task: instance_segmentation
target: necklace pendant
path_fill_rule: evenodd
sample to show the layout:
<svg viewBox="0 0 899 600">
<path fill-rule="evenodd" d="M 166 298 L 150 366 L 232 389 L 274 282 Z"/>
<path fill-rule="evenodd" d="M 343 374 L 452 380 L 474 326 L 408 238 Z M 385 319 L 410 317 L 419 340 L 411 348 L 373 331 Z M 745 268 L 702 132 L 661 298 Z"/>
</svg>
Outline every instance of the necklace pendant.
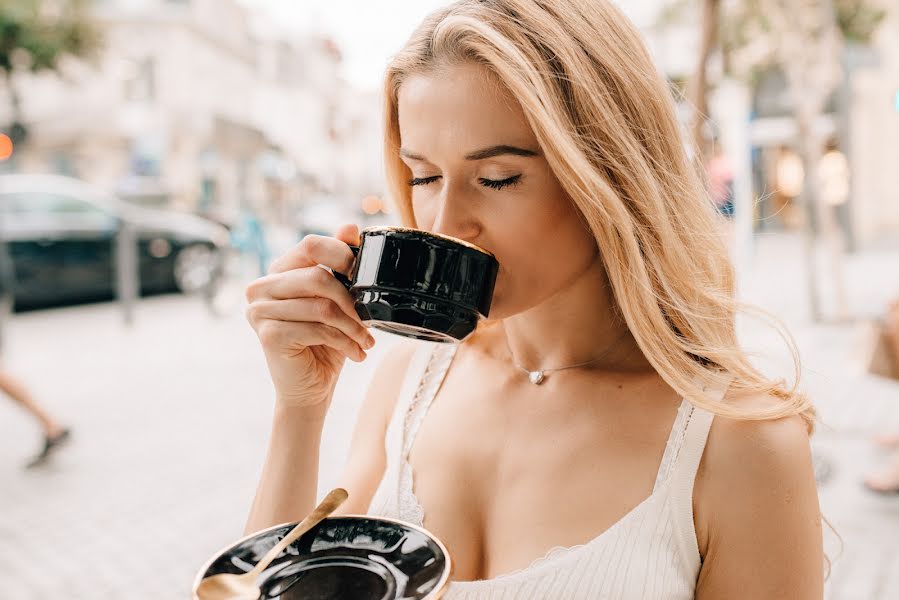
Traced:
<svg viewBox="0 0 899 600">
<path fill-rule="evenodd" d="M 538 371 L 533 371 L 529 372 L 528 377 L 530 382 L 535 385 L 540 385 L 544 381 L 545 377 L 544 371 Z"/>
</svg>

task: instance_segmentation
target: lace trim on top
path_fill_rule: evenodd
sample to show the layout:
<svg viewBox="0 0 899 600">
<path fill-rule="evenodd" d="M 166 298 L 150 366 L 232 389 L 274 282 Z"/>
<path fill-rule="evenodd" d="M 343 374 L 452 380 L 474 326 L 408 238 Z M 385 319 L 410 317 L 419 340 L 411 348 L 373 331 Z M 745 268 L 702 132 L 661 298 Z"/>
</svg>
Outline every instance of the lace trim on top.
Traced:
<svg viewBox="0 0 899 600">
<path fill-rule="evenodd" d="M 431 404 L 434 400 L 448 370 L 457 349 L 457 344 L 449 346 L 438 346 L 434 349 L 415 394 L 405 413 L 397 494 L 399 510 L 404 519 L 422 527 L 424 519 L 424 510 L 414 492 L 413 469 L 408 459 L 417 433 Z"/>
<path fill-rule="evenodd" d="M 457 345 L 439 345 L 433 350 L 416 391 L 403 416 L 403 432 L 397 495 L 400 518 L 423 527 L 424 510 L 414 491 L 414 474 L 409 458 L 418 431 L 443 382 L 457 350 Z M 606 537 L 630 520 L 658 497 L 661 489 L 670 479 L 685 439 L 689 423 L 694 411 L 694 406 L 684 399 L 679 407 L 670 432 L 651 494 L 599 535 L 585 543 L 572 546 L 555 546 L 525 567 L 485 580 L 452 582 L 456 588 L 503 581 L 512 578 L 518 578 L 526 572 L 533 572 L 545 564 L 556 562 L 574 554 Z"/>
<path fill-rule="evenodd" d="M 691 418 L 694 412 L 694 406 L 684 399 L 681 403 L 671 429 L 664 453 L 657 474 L 656 481 L 653 489 L 653 493 L 665 483 L 669 478 L 675 467 L 681 449 L 685 440 Z"/>
</svg>

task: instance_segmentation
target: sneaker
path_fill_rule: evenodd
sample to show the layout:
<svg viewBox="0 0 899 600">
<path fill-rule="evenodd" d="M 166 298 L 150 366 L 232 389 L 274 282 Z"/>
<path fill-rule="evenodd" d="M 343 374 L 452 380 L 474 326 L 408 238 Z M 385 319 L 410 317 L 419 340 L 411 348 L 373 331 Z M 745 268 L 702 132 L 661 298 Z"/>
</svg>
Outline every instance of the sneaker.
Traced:
<svg viewBox="0 0 899 600">
<path fill-rule="evenodd" d="M 71 434 L 70 429 L 66 428 L 59 433 L 52 437 L 48 436 L 44 438 L 44 446 L 40 453 L 27 463 L 26 468 L 34 468 L 42 465 L 48 461 L 52 454 L 70 440 Z"/>
<path fill-rule="evenodd" d="M 899 465 L 894 465 L 882 471 L 870 474 L 864 479 L 864 485 L 870 491 L 886 495 L 899 495 Z"/>
</svg>

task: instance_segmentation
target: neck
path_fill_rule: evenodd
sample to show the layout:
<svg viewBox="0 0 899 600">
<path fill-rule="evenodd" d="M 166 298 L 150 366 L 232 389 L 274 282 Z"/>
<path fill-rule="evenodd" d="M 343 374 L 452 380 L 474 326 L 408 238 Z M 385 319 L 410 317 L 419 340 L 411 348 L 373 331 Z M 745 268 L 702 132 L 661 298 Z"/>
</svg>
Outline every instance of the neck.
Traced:
<svg viewBox="0 0 899 600">
<path fill-rule="evenodd" d="M 529 371 L 548 370 L 587 363 L 584 368 L 642 370 L 650 367 L 622 319 L 618 316 L 610 285 L 601 261 L 598 255 L 589 267 L 552 296 L 533 308 L 503 320 L 500 335 L 505 335 L 512 361 Z"/>
</svg>

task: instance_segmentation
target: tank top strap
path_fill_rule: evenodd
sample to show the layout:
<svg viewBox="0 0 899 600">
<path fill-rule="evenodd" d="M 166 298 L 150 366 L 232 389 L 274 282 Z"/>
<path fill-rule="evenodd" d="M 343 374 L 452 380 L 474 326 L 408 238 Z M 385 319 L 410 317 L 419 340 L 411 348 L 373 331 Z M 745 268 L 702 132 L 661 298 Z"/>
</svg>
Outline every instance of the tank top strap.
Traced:
<svg viewBox="0 0 899 600">
<path fill-rule="evenodd" d="M 704 451 L 715 415 L 707 410 L 690 404 L 690 414 L 685 429 L 682 444 L 671 473 L 671 500 L 674 537 L 679 547 L 681 557 L 697 565 L 701 559 L 699 552 L 694 521 L 693 506 L 693 492 L 696 476 Z M 704 398 L 717 402 L 723 398 L 730 384 L 730 379 L 721 385 L 713 388 L 708 387 L 704 388 Z"/>
<path fill-rule="evenodd" d="M 433 349 L 430 344 L 422 343 L 414 349 L 407 367 L 385 436 L 385 448 L 387 459 L 387 476 L 391 477 L 402 454 L 405 435 L 403 417 L 407 412 L 416 395 L 417 390 L 430 360 Z"/>
<path fill-rule="evenodd" d="M 689 423 L 692 415 L 693 407 L 686 399 L 683 399 L 680 405 L 672 425 L 661 462 L 657 472 L 656 482 L 654 486 L 653 493 L 661 487 L 670 477 L 677 462 L 677 458 L 683 445 Z"/>
<path fill-rule="evenodd" d="M 420 341 L 411 358 L 385 436 L 386 466 L 382 480 L 369 506 L 368 514 L 397 518 L 417 524 L 423 523 L 423 510 L 414 495 L 412 481 L 412 471 L 408 461 L 408 454 L 413 440 L 428 408 L 436 395 L 456 347 L 430 342 Z"/>
<path fill-rule="evenodd" d="M 714 414 L 704 409 L 691 404 L 691 410 L 685 429 L 682 446 L 672 474 L 679 485 L 691 490 L 705 447 L 713 420 Z M 730 378 L 722 384 L 713 388 L 709 387 L 704 388 L 704 398 L 714 402 L 720 402 L 724 396 L 730 384 Z"/>
<path fill-rule="evenodd" d="M 435 344 L 428 342 L 415 342 L 417 345 L 411 356 L 410 361 L 405 373 L 393 414 L 405 415 L 416 396 L 424 378 L 433 354 Z"/>
<path fill-rule="evenodd" d="M 420 373 L 415 389 L 407 406 L 403 407 L 403 432 L 402 459 L 407 460 L 419 428 L 424 419 L 444 380 L 457 349 L 457 344 L 430 343 L 431 347 L 427 349 L 425 367 Z"/>
<path fill-rule="evenodd" d="M 431 342 L 419 341 L 416 345 L 408 364 L 392 414 L 385 435 L 385 444 L 386 466 L 382 481 L 369 507 L 369 514 L 395 517 L 401 511 L 398 503 L 402 495 L 400 490 L 405 466 L 404 456 L 410 411 L 415 411 L 420 402 L 421 391 L 433 377 L 432 361 L 439 345 Z"/>
</svg>

